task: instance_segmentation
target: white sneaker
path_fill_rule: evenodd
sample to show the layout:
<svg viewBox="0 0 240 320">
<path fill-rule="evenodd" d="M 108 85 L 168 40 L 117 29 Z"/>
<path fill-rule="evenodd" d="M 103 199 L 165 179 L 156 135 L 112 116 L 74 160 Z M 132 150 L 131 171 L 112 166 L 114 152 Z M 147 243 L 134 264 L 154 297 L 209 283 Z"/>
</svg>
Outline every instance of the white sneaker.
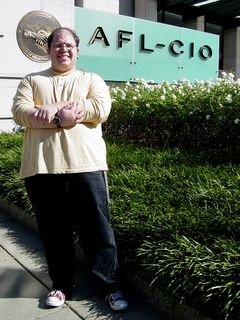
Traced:
<svg viewBox="0 0 240 320">
<path fill-rule="evenodd" d="M 54 289 L 48 293 L 46 300 L 46 305 L 52 307 L 57 307 L 63 305 L 65 301 L 65 296 L 63 292 L 59 290 Z"/>
<path fill-rule="evenodd" d="M 120 290 L 118 291 L 117 291 L 108 295 L 106 298 L 106 300 L 109 304 L 112 310 L 117 311 L 125 311 L 128 307 L 128 302 L 126 298 Z"/>
</svg>

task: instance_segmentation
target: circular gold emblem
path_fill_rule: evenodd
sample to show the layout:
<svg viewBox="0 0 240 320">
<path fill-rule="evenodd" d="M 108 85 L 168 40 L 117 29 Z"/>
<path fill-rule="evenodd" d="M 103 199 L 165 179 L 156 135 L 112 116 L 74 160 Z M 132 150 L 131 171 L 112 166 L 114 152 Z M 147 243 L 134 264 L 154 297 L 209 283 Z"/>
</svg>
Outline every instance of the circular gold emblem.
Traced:
<svg viewBox="0 0 240 320">
<path fill-rule="evenodd" d="M 49 60 L 47 49 L 47 39 L 51 32 L 55 29 L 61 26 L 59 22 L 50 14 L 46 12 L 42 11 L 32 11 L 23 16 L 23 17 L 18 24 L 16 34 L 19 47 L 24 54 L 30 59 L 36 62 L 45 62 Z"/>
</svg>

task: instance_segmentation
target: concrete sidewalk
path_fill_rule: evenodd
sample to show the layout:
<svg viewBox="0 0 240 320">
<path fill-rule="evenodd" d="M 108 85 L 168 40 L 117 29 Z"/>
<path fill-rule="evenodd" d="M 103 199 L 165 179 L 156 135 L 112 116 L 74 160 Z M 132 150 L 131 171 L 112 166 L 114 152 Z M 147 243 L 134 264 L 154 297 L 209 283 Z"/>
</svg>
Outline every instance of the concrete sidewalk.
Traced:
<svg viewBox="0 0 240 320">
<path fill-rule="evenodd" d="M 0 210 L 0 319 L 9 320 L 31 320 L 35 319 L 60 320 L 68 320 L 83 319 L 92 320 L 96 319 L 103 320 L 167 320 L 160 313 L 153 309 L 144 302 L 134 293 L 130 293 L 129 302 L 129 311 L 122 313 L 117 313 L 110 310 L 109 306 L 106 305 L 103 298 L 98 292 L 94 282 L 89 272 L 84 266 L 78 264 L 77 283 L 78 290 L 71 301 L 66 301 L 62 307 L 54 308 L 47 308 L 45 305 L 45 297 L 51 287 L 51 282 L 48 276 L 47 271 L 42 244 L 38 234 L 24 226 L 23 224 L 11 216 Z"/>
</svg>

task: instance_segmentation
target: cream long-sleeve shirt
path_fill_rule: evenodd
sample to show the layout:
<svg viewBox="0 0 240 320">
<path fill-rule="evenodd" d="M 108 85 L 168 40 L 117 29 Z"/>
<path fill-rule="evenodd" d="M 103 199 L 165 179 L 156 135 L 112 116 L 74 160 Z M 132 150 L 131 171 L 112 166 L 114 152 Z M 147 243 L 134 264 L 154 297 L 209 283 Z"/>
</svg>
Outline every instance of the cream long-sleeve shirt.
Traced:
<svg viewBox="0 0 240 320">
<path fill-rule="evenodd" d="M 53 72 L 50 68 L 41 72 L 28 74 L 20 83 L 13 101 L 12 111 L 14 120 L 17 124 L 26 127 L 25 134 L 20 174 L 22 178 L 28 177 L 37 174 L 45 174 L 89 172 L 101 170 L 107 170 L 106 151 L 106 147 L 102 135 L 101 123 L 106 121 L 111 109 L 111 99 L 108 88 L 102 78 L 96 74 L 86 72 L 79 70 L 74 70 L 61 74 Z M 78 101 L 84 109 L 84 120 L 80 123 L 72 127 L 64 128 L 47 128 L 41 129 L 31 128 L 28 116 L 35 105 L 39 106 L 54 103 L 61 101 Z"/>
</svg>

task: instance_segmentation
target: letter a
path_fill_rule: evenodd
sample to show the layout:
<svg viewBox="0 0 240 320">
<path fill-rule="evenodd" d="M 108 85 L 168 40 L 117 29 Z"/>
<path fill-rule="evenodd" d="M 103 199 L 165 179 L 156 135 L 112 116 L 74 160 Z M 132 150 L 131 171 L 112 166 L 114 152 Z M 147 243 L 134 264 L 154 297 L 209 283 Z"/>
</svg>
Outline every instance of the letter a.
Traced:
<svg viewBox="0 0 240 320">
<path fill-rule="evenodd" d="M 97 27 L 91 38 L 89 42 L 89 44 L 92 44 L 96 41 L 94 40 L 99 40 L 103 42 L 105 45 L 106 46 L 110 46 L 110 45 L 106 36 L 102 27 Z"/>
</svg>

